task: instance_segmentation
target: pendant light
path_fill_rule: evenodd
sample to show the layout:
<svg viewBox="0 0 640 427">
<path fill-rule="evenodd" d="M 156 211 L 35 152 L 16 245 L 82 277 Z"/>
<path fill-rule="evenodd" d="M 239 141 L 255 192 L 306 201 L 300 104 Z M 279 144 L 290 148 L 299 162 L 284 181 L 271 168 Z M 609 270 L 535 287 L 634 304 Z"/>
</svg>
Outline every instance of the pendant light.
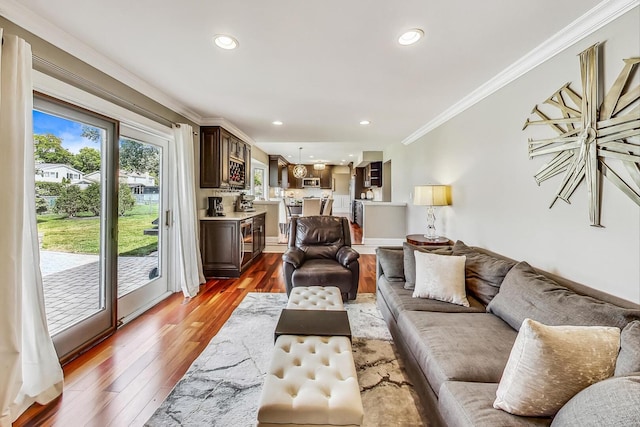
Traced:
<svg viewBox="0 0 640 427">
<path fill-rule="evenodd" d="M 295 178 L 302 178 L 306 177 L 307 173 L 307 171 L 306 166 L 302 164 L 301 159 L 301 153 L 302 147 L 300 147 L 299 150 L 299 163 L 293 167 L 293 174 Z"/>
</svg>

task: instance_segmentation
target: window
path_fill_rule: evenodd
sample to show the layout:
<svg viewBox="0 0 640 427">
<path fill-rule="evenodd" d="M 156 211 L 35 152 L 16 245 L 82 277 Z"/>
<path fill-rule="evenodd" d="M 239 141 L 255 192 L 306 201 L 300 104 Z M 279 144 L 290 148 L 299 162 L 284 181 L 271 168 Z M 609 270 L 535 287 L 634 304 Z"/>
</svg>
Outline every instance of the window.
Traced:
<svg viewBox="0 0 640 427">
<path fill-rule="evenodd" d="M 265 169 L 261 168 L 254 168 L 253 171 L 253 182 L 252 180 L 253 194 L 256 199 L 266 199 L 266 194 Z"/>
</svg>

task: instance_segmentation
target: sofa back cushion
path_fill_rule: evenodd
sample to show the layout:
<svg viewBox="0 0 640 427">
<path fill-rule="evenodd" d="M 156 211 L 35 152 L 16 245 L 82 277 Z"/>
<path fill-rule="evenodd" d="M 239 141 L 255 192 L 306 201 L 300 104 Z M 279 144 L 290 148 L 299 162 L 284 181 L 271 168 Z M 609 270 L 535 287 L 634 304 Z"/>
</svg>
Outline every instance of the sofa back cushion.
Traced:
<svg viewBox="0 0 640 427">
<path fill-rule="evenodd" d="M 451 247 L 448 247 L 432 249 L 415 246 L 405 242 L 403 244 L 403 251 L 404 255 L 403 259 L 405 283 L 405 289 L 413 290 L 415 288 L 416 276 L 416 264 L 414 252 L 417 250 L 421 252 L 427 252 L 442 255 L 451 255 L 452 251 Z"/>
<path fill-rule="evenodd" d="M 562 407 L 553 420 L 552 427 L 614 426 L 637 426 L 640 422 L 640 375 L 624 377 L 615 377 L 594 384 L 578 393 Z"/>
<path fill-rule="evenodd" d="M 405 282 L 404 271 L 403 251 L 395 249 L 377 247 L 376 252 L 377 260 L 386 279 L 390 282 Z"/>
<path fill-rule="evenodd" d="M 465 276 L 467 291 L 474 296 L 486 306 L 493 299 L 498 292 L 505 276 L 516 263 L 516 261 L 498 258 L 478 251 L 465 245 L 462 241 L 458 241 L 453 245 L 452 256 L 466 256 L 465 271 Z"/>
<path fill-rule="evenodd" d="M 640 310 L 620 307 L 589 296 L 580 295 L 562 286 L 535 271 L 527 262 L 519 262 L 507 273 L 498 293 L 487 307 L 487 311 L 496 315 L 518 331 L 525 318 L 530 318 L 547 325 L 604 326 L 614 326 L 622 329 L 630 322 L 634 320 L 640 320 Z"/>
<path fill-rule="evenodd" d="M 621 347 L 618 356 L 615 371 L 615 376 L 620 376 L 629 375 L 633 373 L 640 373 L 640 321 L 632 321 L 622 330 L 621 337 Z"/>
</svg>

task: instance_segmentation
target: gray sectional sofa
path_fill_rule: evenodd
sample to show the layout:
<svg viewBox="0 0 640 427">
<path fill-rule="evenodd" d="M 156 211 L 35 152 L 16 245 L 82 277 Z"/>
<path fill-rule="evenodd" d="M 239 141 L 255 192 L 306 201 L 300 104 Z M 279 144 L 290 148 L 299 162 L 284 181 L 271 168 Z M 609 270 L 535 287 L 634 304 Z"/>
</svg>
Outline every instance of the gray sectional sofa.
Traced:
<svg viewBox="0 0 640 427">
<path fill-rule="evenodd" d="M 411 287 L 415 281 L 415 250 L 428 251 L 405 243 L 404 247 L 381 247 L 377 249 L 377 303 L 388 325 L 401 358 L 429 416 L 429 425 L 464 426 L 629 426 L 640 426 L 640 306 L 630 302 L 533 268 L 526 263 L 516 261 L 480 248 L 468 247 L 461 241 L 453 246 L 430 251 L 443 255 L 466 255 L 465 276 L 468 307 L 430 299 L 413 298 Z M 613 326 L 622 329 L 621 348 L 616 367 L 616 376 L 588 387 L 566 403 L 554 418 L 517 416 L 492 407 L 497 389 L 520 326 L 526 317 L 548 325 Z"/>
</svg>

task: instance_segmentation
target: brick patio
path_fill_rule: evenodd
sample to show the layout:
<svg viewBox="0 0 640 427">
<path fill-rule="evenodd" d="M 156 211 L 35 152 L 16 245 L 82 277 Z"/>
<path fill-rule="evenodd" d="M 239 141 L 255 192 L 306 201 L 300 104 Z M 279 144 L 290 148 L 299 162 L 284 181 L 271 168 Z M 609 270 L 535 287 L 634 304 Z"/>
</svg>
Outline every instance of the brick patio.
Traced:
<svg viewBox="0 0 640 427">
<path fill-rule="evenodd" d="M 43 273 L 44 296 L 49 330 L 52 335 L 60 331 L 81 319 L 95 313 L 99 308 L 99 264 L 97 256 L 53 253 L 41 251 L 41 269 Z M 157 254 L 145 257 L 118 257 L 118 295 L 123 296 L 149 282 L 149 272 L 158 265 Z"/>
</svg>

